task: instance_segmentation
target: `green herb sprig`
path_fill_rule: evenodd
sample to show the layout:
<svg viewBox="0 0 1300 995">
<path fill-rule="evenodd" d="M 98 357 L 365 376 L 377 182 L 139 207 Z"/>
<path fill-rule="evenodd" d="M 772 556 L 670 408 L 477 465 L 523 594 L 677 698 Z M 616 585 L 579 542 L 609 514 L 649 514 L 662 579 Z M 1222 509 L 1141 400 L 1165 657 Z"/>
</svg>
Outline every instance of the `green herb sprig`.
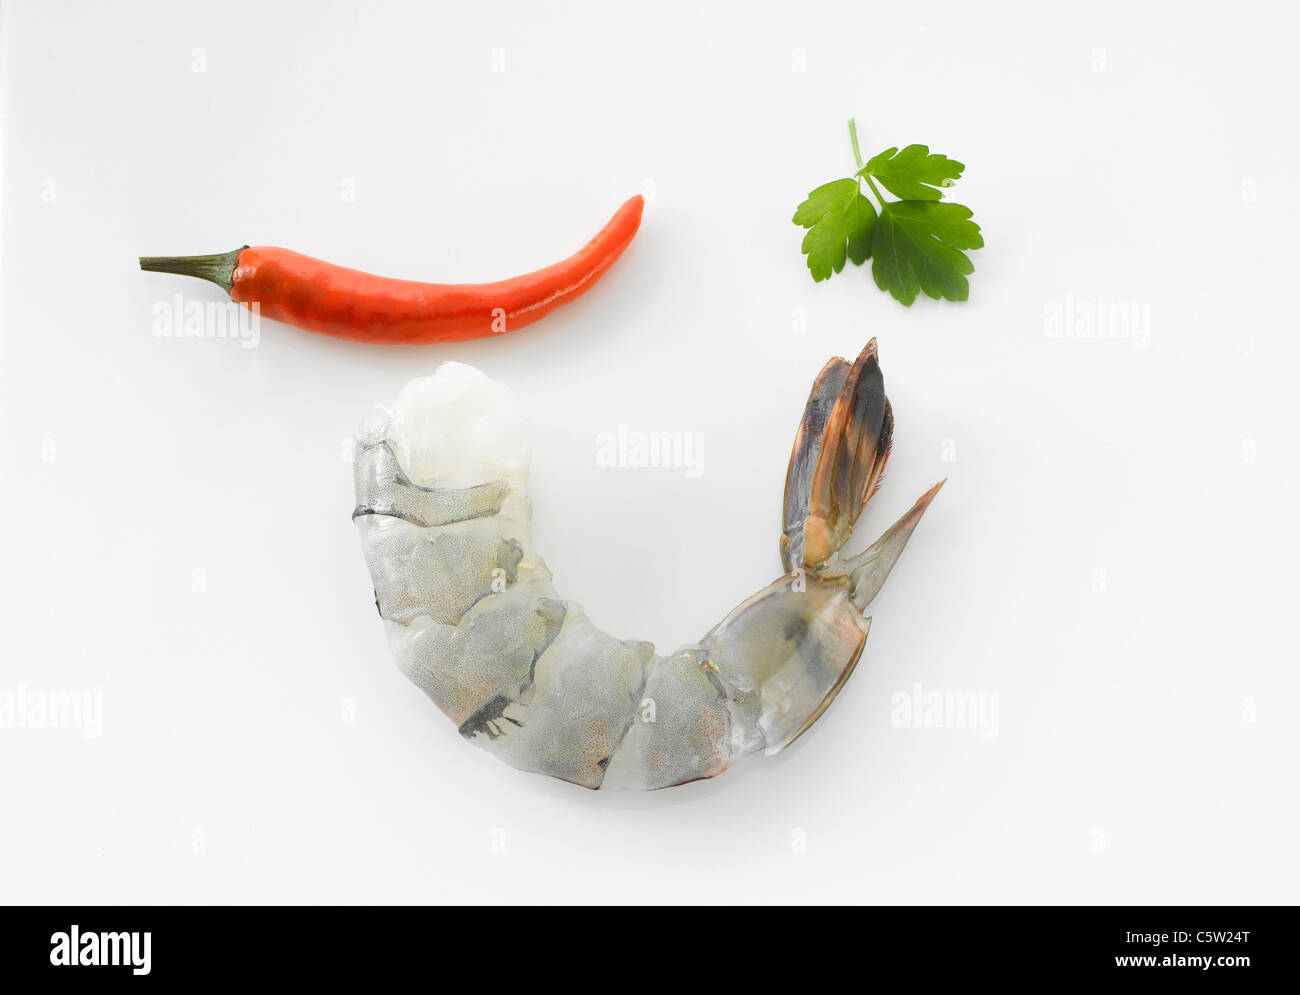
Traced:
<svg viewBox="0 0 1300 995">
<path fill-rule="evenodd" d="M 832 181 L 814 189 L 796 210 L 792 223 L 808 230 L 801 245 L 814 282 L 824 281 L 842 270 L 847 259 L 860 266 L 870 257 L 874 282 L 905 306 L 911 306 L 919 291 L 936 300 L 966 301 L 970 292 L 967 277 L 975 268 L 963 250 L 983 248 L 983 238 L 967 207 L 942 201 L 943 190 L 954 185 L 965 165 L 919 145 L 889 148 L 863 163 L 854 119 L 849 121 L 849 133 L 858 170 L 852 177 Z M 880 205 L 879 210 L 861 189 L 864 181 Z M 900 199 L 886 202 L 876 183 Z"/>
</svg>

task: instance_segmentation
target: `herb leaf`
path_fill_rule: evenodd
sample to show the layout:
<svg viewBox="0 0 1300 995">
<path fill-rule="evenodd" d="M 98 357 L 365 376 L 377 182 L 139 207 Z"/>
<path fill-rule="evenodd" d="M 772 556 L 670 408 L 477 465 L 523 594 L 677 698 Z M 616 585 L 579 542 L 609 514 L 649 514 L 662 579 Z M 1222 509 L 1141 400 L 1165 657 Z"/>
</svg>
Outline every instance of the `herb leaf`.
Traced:
<svg viewBox="0 0 1300 995">
<path fill-rule="evenodd" d="M 807 255 L 807 265 L 815 282 L 819 282 L 842 270 L 846 257 L 860 266 L 869 256 L 878 215 L 874 206 L 861 192 L 859 179 L 847 178 L 825 184 L 813 190 L 798 208 L 792 220 L 794 224 L 809 229 L 802 242 L 802 252 Z"/>
<path fill-rule="evenodd" d="M 919 292 L 937 300 L 966 301 L 970 292 L 967 277 L 975 268 L 963 250 L 983 248 L 983 237 L 968 208 L 942 201 L 943 189 L 953 186 L 964 170 L 964 164 L 939 154 L 931 154 L 927 146 L 917 144 L 884 150 L 864 164 L 855 123 L 851 118 L 847 127 L 858 172 L 851 177 L 827 183 L 813 190 L 796 211 L 792 222 L 808 230 L 801 244 L 814 282 L 820 282 L 841 271 L 847 258 L 859 266 L 872 257 L 872 273 L 877 286 L 906 306 L 912 306 Z M 901 199 L 886 202 L 876 182 Z M 862 194 L 862 183 L 866 184 L 875 201 Z"/>
<path fill-rule="evenodd" d="M 973 272 L 973 264 L 961 250 L 982 248 L 984 242 L 978 225 L 971 220 L 972 212 L 962 205 L 931 201 L 912 200 L 884 204 L 872 241 L 872 274 L 878 286 L 906 306 L 913 304 L 919 290 L 935 300 L 966 301 L 969 293 L 967 275 Z"/>
<path fill-rule="evenodd" d="M 895 146 L 871 158 L 860 171 L 860 175 L 870 175 L 896 196 L 904 200 L 938 201 L 943 197 L 939 188 L 951 187 L 964 171 L 964 164 L 939 154 L 930 154 L 927 145 L 912 144 L 899 151 Z"/>
</svg>

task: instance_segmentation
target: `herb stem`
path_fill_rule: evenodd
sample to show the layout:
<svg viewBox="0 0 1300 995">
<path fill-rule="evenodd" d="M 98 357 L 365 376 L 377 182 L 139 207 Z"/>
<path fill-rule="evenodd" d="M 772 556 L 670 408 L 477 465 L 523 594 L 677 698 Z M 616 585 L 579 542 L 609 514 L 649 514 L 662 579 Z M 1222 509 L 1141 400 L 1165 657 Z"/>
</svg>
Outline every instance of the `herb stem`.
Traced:
<svg viewBox="0 0 1300 995">
<path fill-rule="evenodd" d="M 854 155 L 858 169 L 861 170 L 864 166 L 864 162 L 860 150 L 855 119 L 851 118 L 848 123 L 850 137 Z"/>
<path fill-rule="evenodd" d="M 872 191 L 883 208 L 887 204 L 871 178 L 869 174 L 863 173 L 861 178 L 865 179 Z"/>
<path fill-rule="evenodd" d="M 883 208 L 886 202 L 868 173 L 862 172 L 864 168 L 864 162 L 860 150 L 855 119 L 850 118 L 848 125 L 854 155 L 859 171 L 857 175 L 864 179 Z"/>
</svg>

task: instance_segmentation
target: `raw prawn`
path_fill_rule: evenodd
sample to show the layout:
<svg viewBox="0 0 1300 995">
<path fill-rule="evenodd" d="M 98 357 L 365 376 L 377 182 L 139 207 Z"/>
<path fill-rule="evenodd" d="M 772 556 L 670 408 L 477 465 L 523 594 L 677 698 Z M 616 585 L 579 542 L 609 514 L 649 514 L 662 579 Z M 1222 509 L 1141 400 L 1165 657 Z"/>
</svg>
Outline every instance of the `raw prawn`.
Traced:
<svg viewBox="0 0 1300 995">
<path fill-rule="evenodd" d="M 698 643 L 661 657 L 650 642 L 614 639 L 593 625 L 580 606 L 559 596 L 530 536 L 531 507 L 526 492 L 529 454 L 517 408 L 507 388 L 471 367 L 445 362 L 434 375 L 408 383 L 394 404 L 376 406 L 357 432 L 355 452 L 356 522 L 394 656 L 403 672 L 457 725 L 462 735 L 515 767 L 594 788 L 658 789 L 716 775 L 753 751 L 779 752 L 810 727 L 834 699 L 861 657 L 871 621 L 865 614 L 942 482 L 932 488 L 874 544 L 857 557 L 840 557 L 854 522 L 879 484 L 890 451 L 893 422 L 873 339 L 853 364 L 833 358 L 816 378 L 797 433 L 787 475 L 781 555 L 786 574 L 744 601 Z"/>
</svg>

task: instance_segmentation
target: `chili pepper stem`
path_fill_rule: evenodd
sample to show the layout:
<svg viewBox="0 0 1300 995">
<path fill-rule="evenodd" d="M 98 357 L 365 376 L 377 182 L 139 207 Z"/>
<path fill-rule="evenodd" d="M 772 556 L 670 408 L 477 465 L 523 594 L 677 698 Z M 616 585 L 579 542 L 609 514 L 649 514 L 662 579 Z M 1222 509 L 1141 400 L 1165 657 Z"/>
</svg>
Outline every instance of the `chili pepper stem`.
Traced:
<svg viewBox="0 0 1300 995">
<path fill-rule="evenodd" d="M 246 245 L 230 252 L 217 254 L 173 257 L 140 257 L 139 262 L 142 270 L 190 276 L 210 281 L 219 286 L 228 293 L 231 293 L 234 272 L 239 255 L 250 246 Z"/>
</svg>

